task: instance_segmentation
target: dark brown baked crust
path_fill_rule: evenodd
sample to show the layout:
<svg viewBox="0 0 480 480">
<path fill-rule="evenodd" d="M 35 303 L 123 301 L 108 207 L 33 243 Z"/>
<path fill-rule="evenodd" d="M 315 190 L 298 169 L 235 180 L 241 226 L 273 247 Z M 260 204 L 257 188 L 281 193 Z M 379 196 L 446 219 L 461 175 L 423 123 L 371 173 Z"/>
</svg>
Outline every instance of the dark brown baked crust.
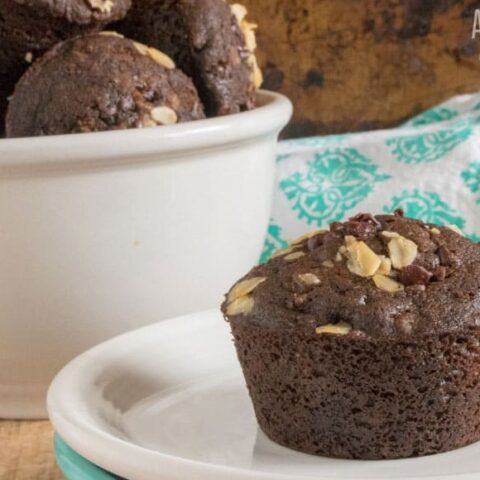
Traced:
<svg viewBox="0 0 480 480">
<path fill-rule="evenodd" d="M 255 89 L 252 66 L 249 62 L 250 54 L 236 17 L 225 0 L 145 0 L 135 3 L 125 20 L 114 28 L 129 37 L 156 47 L 171 56 L 182 70 L 194 80 L 209 116 L 224 115 L 251 109 L 255 106 Z"/>
<path fill-rule="evenodd" d="M 12 137 L 61 134 L 147 127 L 189 121 L 204 118 L 203 108 L 191 80 L 178 69 L 173 68 L 173 62 L 160 52 L 114 34 L 95 34 L 66 41 L 57 45 L 32 66 L 18 83 L 8 109 L 6 128 L 7 136 Z"/>
<path fill-rule="evenodd" d="M 295 245 L 292 252 L 304 252 L 305 255 L 293 261 L 285 261 L 285 255 L 274 258 L 266 264 L 254 268 L 246 278 L 259 276 L 267 278 L 253 293 L 255 308 L 248 317 L 249 322 L 279 328 L 311 329 L 312 320 L 316 326 L 346 321 L 355 329 L 375 338 L 414 338 L 421 335 L 452 331 L 466 327 L 480 326 L 480 246 L 463 237 L 448 227 L 436 227 L 419 221 L 397 216 L 378 215 L 376 219 L 380 225 L 364 236 L 359 236 L 353 222 L 333 226 L 332 231 L 320 233 Z M 348 269 L 346 258 L 336 262 L 338 251 L 345 242 L 345 236 L 350 234 L 363 241 L 378 255 L 389 255 L 387 245 L 392 239 L 383 235 L 382 230 L 397 232 L 417 245 L 418 253 L 413 264 L 424 267 L 431 273 L 444 266 L 446 278 L 439 282 L 433 278 L 425 285 L 406 286 L 403 290 L 393 294 L 377 288 L 371 278 L 355 275 Z M 305 287 L 295 278 L 302 273 L 314 273 L 321 281 L 312 288 Z"/>
<path fill-rule="evenodd" d="M 416 456 L 446 451 L 480 440 L 480 245 L 471 242 L 449 228 L 437 227 L 399 216 L 376 216 L 361 215 L 346 223 L 333 225 L 330 231 L 316 234 L 294 245 L 292 249 L 255 268 L 231 290 L 221 309 L 231 326 L 238 354 L 261 428 L 273 441 L 304 452 L 337 457 L 367 459 Z M 409 264 L 380 275 L 372 270 L 367 276 L 350 255 L 358 245 L 360 241 L 377 255 L 405 260 Z M 394 247 L 399 244 L 409 247 L 399 256 Z M 416 245 L 416 255 L 411 255 L 412 243 Z M 396 237 L 395 245 L 388 245 Z"/>
<path fill-rule="evenodd" d="M 0 0 L 0 131 L 3 130 L 3 118 L 7 105 L 7 97 L 12 94 L 15 84 L 28 67 L 32 60 L 38 57 L 58 42 L 75 36 L 100 30 L 107 24 L 123 18 L 131 5 L 131 0 L 75 0 Z"/>
</svg>

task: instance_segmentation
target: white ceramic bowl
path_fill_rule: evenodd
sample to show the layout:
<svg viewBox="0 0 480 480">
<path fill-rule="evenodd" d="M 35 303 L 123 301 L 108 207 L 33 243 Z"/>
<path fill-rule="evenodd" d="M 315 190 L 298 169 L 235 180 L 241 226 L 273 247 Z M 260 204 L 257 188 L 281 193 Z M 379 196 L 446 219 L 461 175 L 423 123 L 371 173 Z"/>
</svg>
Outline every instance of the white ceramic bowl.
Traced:
<svg viewBox="0 0 480 480">
<path fill-rule="evenodd" d="M 38 418 L 46 415 L 45 398 L 47 387 L 56 372 L 70 359 L 93 345 L 122 332 L 166 318 L 219 305 L 223 291 L 258 260 L 269 218 L 274 178 L 275 152 L 278 133 L 291 116 L 291 105 L 286 97 L 262 91 L 259 95 L 260 107 L 253 111 L 225 117 L 160 128 L 50 137 L 0 140 L 0 418 Z"/>
</svg>

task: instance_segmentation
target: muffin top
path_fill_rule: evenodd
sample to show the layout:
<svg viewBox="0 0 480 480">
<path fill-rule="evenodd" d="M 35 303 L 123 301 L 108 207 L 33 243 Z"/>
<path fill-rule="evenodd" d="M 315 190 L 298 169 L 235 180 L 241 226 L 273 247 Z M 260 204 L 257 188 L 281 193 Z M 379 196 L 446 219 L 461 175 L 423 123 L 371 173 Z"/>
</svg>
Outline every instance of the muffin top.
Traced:
<svg viewBox="0 0 480 480">
<path fill-rule="evenodd" d="M 172 60 L 160 51 L 125 38 L 112 32 L 104 32 L 74 39 L 58 44 L 32 65 L 17 84 L 8 108 L 6 124 L 7 137 L 33 136 L 89 132 L 168 125 L 204 118 L 203 106 L 192 82 L 183 72 L 176 68 Z"/>
<path fill-rule="evenodd" d="M 51 18 L 61 18 L 72 24 L 82 25 L 86 25 L 98 22 L 114 21 L 123 18 L 131 6 L 131 0 L 1 0 L 0 6 L 4 6 L 7 11 L 15 10 L 18 14 L 23 8 L 26 16 L 31 12 L 39 16 L 44 16 L 48 14 Z M 47 21 L 45 17 L 43 21 Z"/>
<path fill-rule="evenodd" d="M 129 37 L 158 48 L 171 56 L 181 69 L 194 79 L 206 109 L 208 116 L 225 115 L 251 109 L 255 106 L 256 89 L 261 85 L 262 77 L 254 53 L 256 48 L 255 25 L 247 20 L 247 9 L 239 4 L 230 5 L 223 0 L 144 0 L 135 2 L 125 20 L 116 27 L 122 33 Z M 150 13 L 145 15 L 145 8 Z"/>
<path fill-rule="evenodd" d="M 226 320 L 252 322 L 263 327 L 304 329 L 319 334 L 343 334 L 367 336 L 374 338 L 399 338 L 412 339 L 416 336 L 466 329 L 480 325 L 480 245 L 466 239 L 456 227 L 441 227 L 404 217 L 400 210 L 393 215 L 380 215 L 360 214 L 343 223 L 333 223 L 328 231 L 315 231 L 292 242 L 288 248 L 278 252 L 265 264 L 255 267 L 231 289 L 222 307 Z"/>
</svg>

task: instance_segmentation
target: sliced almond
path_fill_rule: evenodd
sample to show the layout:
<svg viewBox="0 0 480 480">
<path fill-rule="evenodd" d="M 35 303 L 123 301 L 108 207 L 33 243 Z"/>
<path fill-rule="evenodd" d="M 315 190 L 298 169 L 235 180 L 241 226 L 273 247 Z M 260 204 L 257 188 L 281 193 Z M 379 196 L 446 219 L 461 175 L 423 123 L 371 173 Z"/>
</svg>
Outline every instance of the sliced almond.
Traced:
<svg viewBox="0 0 480 480">
<path fill-rule="evenodd" d="M 246 17 L 248 12 L 246 7 L 240 4 L 236 3 L 237 4 L 232 4 L 230 7 L 232 13 L 236 18 L 239 23 L 241 23 Z"/>
<path fill-rule="evenodd" d="M 416 244 L 412 241 L 404 237 L 400 236 L 391 239 L 388 244 L 387 248 L 388 248 L 390 258 L 392 262 L 393 267 L 397 269 L 401 269 L 406 267 L 412 264 L 416 257 L 418 252 L 418 248 Z"/>
<path fill-rule="evenodd" d="M 135 41 L 132 42 L 138 52 L 143 55 L 149 57 L 157 63 L 168 69 L 174 69 L 176 65 L 172 59 L 167 55 L 159 50 L 148 46 L 142 43 Z"/>
<path fill-rule="evenodd" d="M 255 53 L 257 46 L 255 31 L 258 27 L 258 25 L 247 21 L 246 18 L 248 11 L 242 4 L 236 4 L 231 5 L 231 11 L 237 20 L 244 37 L 246 49 L 251 53 L 248 58 L 248 62 L 252 70 L 251 81 L 256 88 L 260 88 L 263 82 L 263 75 L 261 69 L 259 68 Z"/>
<path fill-rule="evenodd" d="M 353 244 L 357 242 L 356 238 L 354 236 L 348 235 L 344 238 L 346 247 Z"/>
<path fill-rule="evenodd" d="M 271 258 L 275 258 L 286 255 L 290 253 L 294 250 L 295 247 L 288 247 L 288 248 L 277 250 L 271 257 Z"/>
<path fill-rule="evenodd" d="M 348 255 L 347 267 L 351 272 L 362 277 L 369 277 L 375 275 L 381 264 L 381 259 L 362 241 L 355 241 L 347 245 L 347 257 Z"/>
<path fill-rule="evenodd" d="M 33 54 L 32 52 L 28 52 L 26 53 L 24 58 L 27 63 L 32 63 L 33 59 Z"/>
<path fill-rule="evenodd" d="M 103 36 L 108 36 L 120 38 L 125 38 L 124 35 L 121 34 L 115 31 L 102 31 L 97 34 Z"/>
<path fill-rule="evenodd" d="M 265 281 L 267 277 L 253 277 L 242 281 L 236 284 L 230 291 L 228 295 L 227 301 L 231 302 L 239 298 L 249 294 L 259 285 Z"/>
<path fill-rule="evenodd" d="M 336 256 L 335 257 L 335 261 L 338 262 L 342 262 L 343 258 L 342 254 L 339 252 L 341 251 L 337 252 Z"/>
<path fill-rule="evenodd" d="M 314 236 L 327 232 L 324 230 L 316 230 L 307 233 L 289 242 L 289 245 L 292 246 L 302 243 L 305 240 L 307 240 Z"/>
<path fill-rule="evenodd" d="M 437 235 L 441 234 L 440 230 L 438 228 L 434 227 L 435 228 L 431 228 L 431 230 L 430 230 L 432 234 Z"/>
<path fill-rule="evenodd" d="M 304 284 L 309 286 L 316 285 L 320 284 L 321 283 L 319 278 L 315 274 L 311 273 L 304 273 L 298 275 L 299 280 Z"/>
<path fill-rule="evenodd" d="M 373 276 L 373 280 L 377 288 L 392 293 L 398 292 L 404 289 L 403 285 L 391 278 L 387 276 L 381 274 L 377 274 Z"/>
<path fill-rule="evenodd" d="M 347 334 L 352 330 L 352 326 L 349 324 L 344 322 L 340 322 L 336 324 L 329 324 L 321 326 L 316 328 L 316 334 L 332 334 L 343 335 Z"/>
<path fill-rule="evenodd" d="M 147 55 L 148 49 L 149 47 L 139 42 L 133 41 L 133 44 L 137 51 L 143 55 Z"/>
<path fill-rule="evenodd" d="M 175 111 L 169 107 L 165 106 L 159 106 L 152 109 L 150 113 L 152 119 L 159 125 L 172 125 L 177 123 L 178 119 L 177 115 Z"/>
<path fill-rule="evenodd" d="M 386 238 L 396 238 L 400 237 L 400 234 L 398 232 L 388 231 L 382 231 L 381 234 L 383 236 Z"/>
<path fill-rule="evenodd" d="M 458 234 L 462 236 L 462 237 L 465 236 L 464 233 L 457 225 L 451 224 L 446 227 Z"/>
<path fill-rule="evenodd" d="M 88 0 L 89 5 L 94 9 L 99 11 L 102 13 L 109 13 L 111 12 L 114 5 L 113 1 L 111 0 Z"/>
<path fill-rule="evenodd" d="M 157 127 L 158 125 L 158 123 L 153 120 L 150 115 L 145 115 L 141 124 L 141 128 L 148 128 Z"/>
<path fill-rule="evenodd" d="M 257 46 L 255 31 L 258 27 L 258 25 L 244 20 L 241 23 L 241 28 L 244 34 L 246 46 L 252 53 L 256 50 Z"/>
<path fill-rule="evenodd" d="M 377 272 L 378 274 L 387 275 L 387 276 L 391 273 L 392 263 L 390 259 L 384 256 L 379 256 L 380 260 L 381 258 L 381 263 L 379 268 Z"/>
<path fill-rule="evenodd" d="M 334 263 L 330 260 L 325 260 L 327 261 L 323 261 L 322 264 L 323 266 L 328 268 L 332 268 L 334 267 Z"/>
<path fill-rule="evenodd" d="M 297 251 L 299 252 L 290 253 L 283 258 L 287 261 L 292 261 L 302 257 L 305 256 L 305 253 L 301 251 Z"/>
<path fill-rule="evenodd" d="M 167 55 L 159 50 L 156 49 L 151 47 L 147 47 L 147 52 L 146 54 L 152 59 L 159 64 L 168 69 L 173 69 L 175 68 L 175 64 L 173 60 Z"/>
<path fill-rule="evenodd" d="M 254 302 L 253 298 L 247 295 L 248 296 L 243 296 L 236 299 L 227 305 L 226 311 L 227 315 L 232 316 L 243 314 L 246 314 L 251 312 L 254 306 Z"/>
</svg>

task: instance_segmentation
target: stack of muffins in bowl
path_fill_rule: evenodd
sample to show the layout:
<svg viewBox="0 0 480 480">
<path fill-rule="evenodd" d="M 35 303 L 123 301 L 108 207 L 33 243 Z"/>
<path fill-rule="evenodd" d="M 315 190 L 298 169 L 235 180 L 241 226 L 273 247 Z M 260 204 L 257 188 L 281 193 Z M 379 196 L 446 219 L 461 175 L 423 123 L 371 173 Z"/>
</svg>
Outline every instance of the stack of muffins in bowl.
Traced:
<svg viewBox="0 0 480 480">
<path fill-rule="evenodd" d="M 0 396 L 0 416 L 11 418 L 44 417 L 46 388 L 58 370 L 77 354 L 98 343 L 126 331 L 178 315 L 214 307 L 227 285 L 259 258 L 270 216 L 278 134 L 291 117 L 292 105 L 284 96 L 259 90 L 261 75 L 255 59 L 255 25 L 248 21 L 245 7 L 220 0 L 62 0 L 0 0 L 0 138 L 0 181 L 0 221 L 5 232 L 0 249 L 4 266 L 0 299 L 5 313 L 1 341 Z"/>
<path fill-rule="evenodd" d="M 167 125 L 247 111 L 255 107 L 257 90 L 263 80 L 255 58 L 255 24 L 248 22 L 246 9 L 240 4 L 229 5 L 222 0 L 137 1 L 132 4 L 130 0 L 70 0 L 62 3 L 46 0 L 25 3 L 17 0 L 0 0 L 0 122 L 7 110 L 6 137 L 19 137 L 86 132 Z M 100 33 L 107 25 L 115 31 Z"/>
<path fill-rule="evenodd" d="M 291 243 L 289 248 L 278 252 L 265 264 L 256 267 L 232 287 L 221 308 L 231 327 L 237 351 L 260 427 L 269 438 L 282 445 L 310 454 L 359 459 L 388 459 L 426 455 L 452 450 L 480 440 L 480 245 L 466 239 L 455 227 L 440 227 L 404 217 L 400 210 L 393 215 L 360 214 L 345 222 L 331 224 L 329 231 L 315 231 Z"/>
</svg>

